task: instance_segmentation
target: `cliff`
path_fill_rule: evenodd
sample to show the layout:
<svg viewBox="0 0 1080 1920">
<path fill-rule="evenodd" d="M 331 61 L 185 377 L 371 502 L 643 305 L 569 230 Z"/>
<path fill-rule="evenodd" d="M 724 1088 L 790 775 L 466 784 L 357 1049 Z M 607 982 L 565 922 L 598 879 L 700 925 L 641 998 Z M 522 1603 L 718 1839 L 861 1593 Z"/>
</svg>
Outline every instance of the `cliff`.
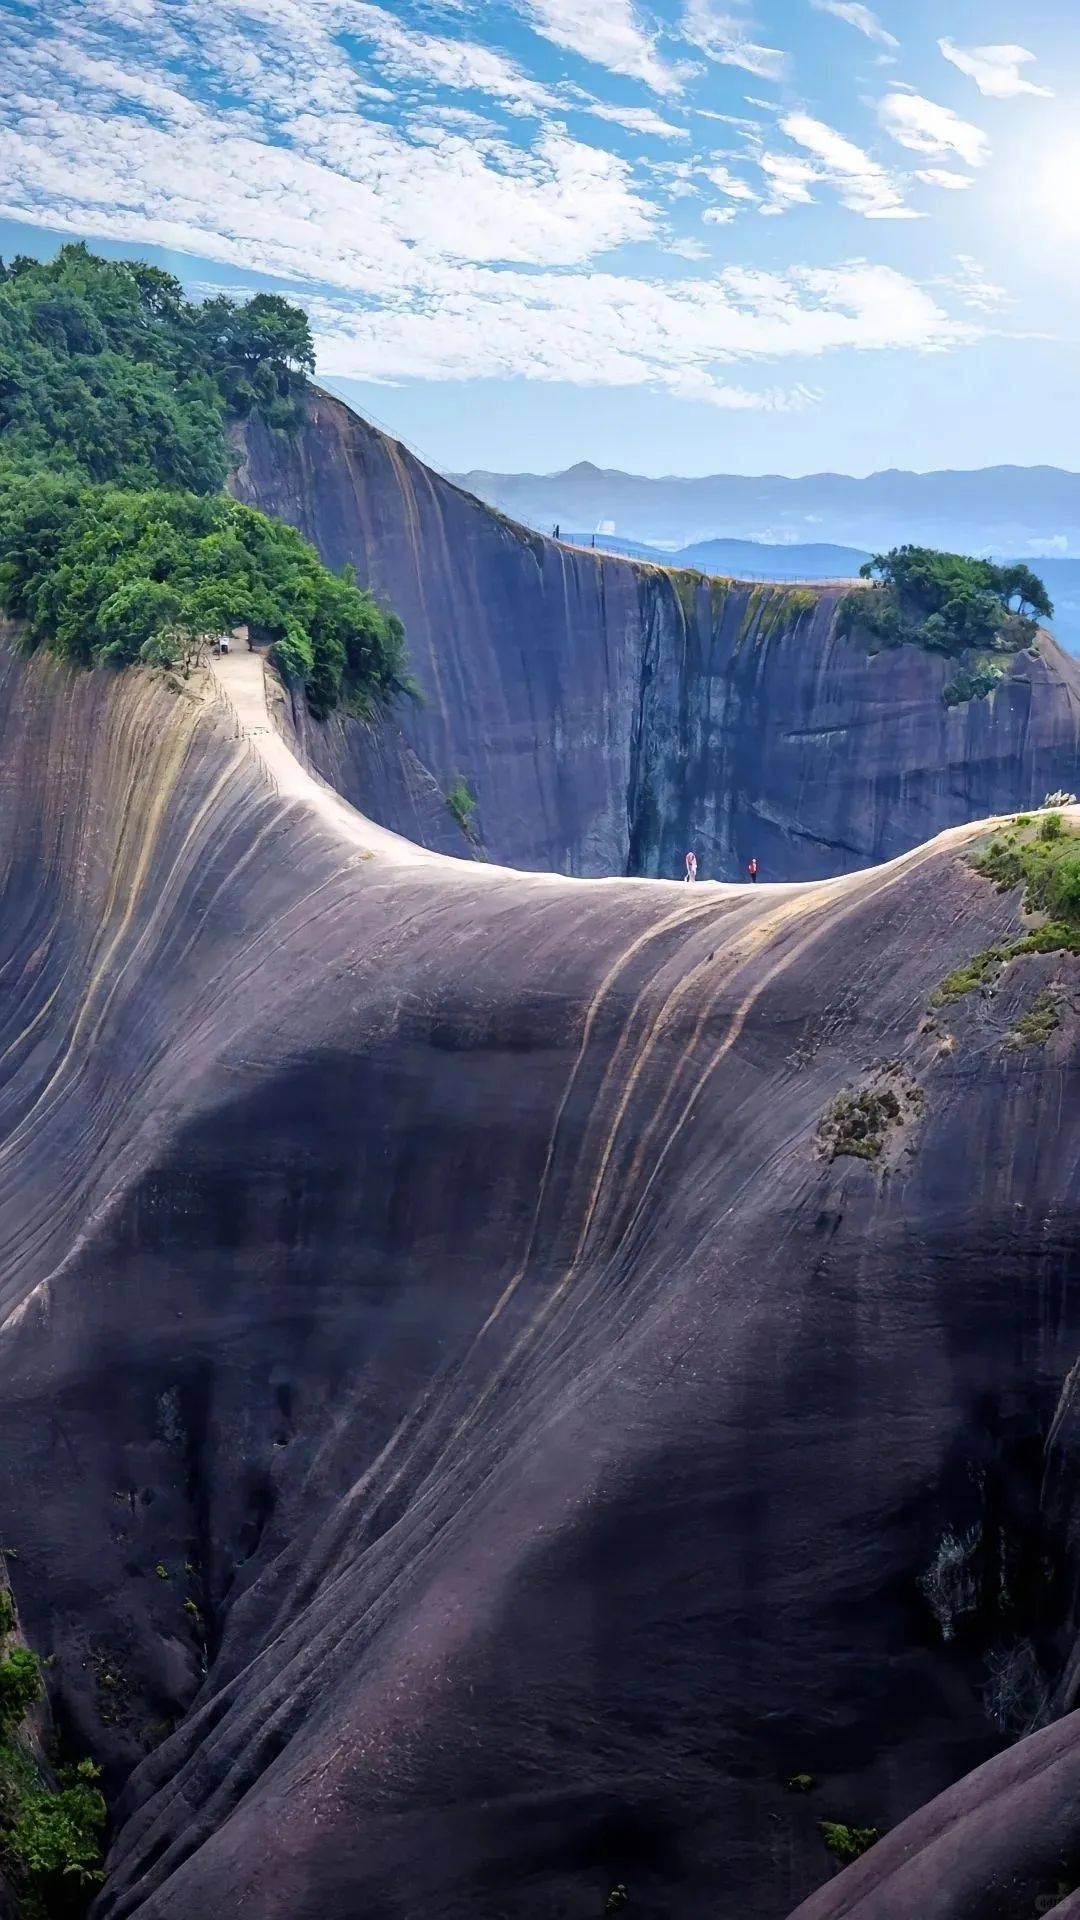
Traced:
<svg viewBox="0 0 1080 1920">
<path fill-rule="evenodd" d="M 927 1000 L 943 973 L 1014 926 L 1017 908 L 964 865 L 965 829 L 880 868 L 814 885 L 711 888 L 519 874 L 422 853 L 365 822 L 308 777 L 270 727 L 256 659 L 236 654 L 210 687 L 65 670 L 2 653 L 0 666 L 0 1527 L 27 1637 L 44 1657 L 58 1725 L 105 1760 L 118 1806 L 98 1920 L 344 1920 L 351 1915 L 598 1913 L 621 1882 L 639 1914 L 774 1920 L 829 1877 L 821 1816 L 890 1828 L 1037 1717 L 1070 1706 L 1078 1635 L 1068 1376 L 1076 1354 L 1077 963 L 1036 955 L 928 1025 Z M 877 1160 L 831 1156 L 823 1125 L 844 1089 L 896 1089 L 899 1120 Z M 1047 983 L 1060 982 L 1061 1024 L 1042 1047 L 1012 1044 L 1014 1022 Z M 1032 1872 L 1080 1832 L 1072 1795 Z"/>
<path fill-rule="evenodd" d="M 238 437 L 234 488 L 240 497 L 297 524 L 333 566 L 346 562 L 402 615 L 425 704 L 375 733 L 350 723 L 319 730 L 297 716 L 309 761 L 369 814 L 443 851 L 468 851 L 444 798 L 460 776 L 476 797 L 480 850 L 490 859 L 571 874 L 679 874 L 686 847 L 696 847 L 704 875 L 737 878 L 753 853 L 769 878 L 815 878 L 890 858 L 954 823 L 1041 801 L 1048 791 L 1080 786 L 1080 667 L 1044 635 L 1038 659 L 1016 657 L 1005 685 L 990 698 L 947 710 L 940 696 L 951 664 L 912 648 L 876 655 L 837 635 L 835 613 L 843 588 L 765 588 L 718 582 L 562 545 L 523 529 L 443 479 L 333 398 L 315 391 L 303 431 L 291 440 L 250 422 Z"/>
</svg>

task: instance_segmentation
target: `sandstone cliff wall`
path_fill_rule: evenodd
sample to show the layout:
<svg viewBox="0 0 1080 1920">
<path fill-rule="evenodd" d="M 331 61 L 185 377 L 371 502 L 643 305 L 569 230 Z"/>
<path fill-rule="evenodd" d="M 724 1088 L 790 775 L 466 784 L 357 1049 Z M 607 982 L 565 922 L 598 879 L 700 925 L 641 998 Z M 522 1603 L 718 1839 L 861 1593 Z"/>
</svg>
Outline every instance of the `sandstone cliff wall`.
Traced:
<svg viewBox="0 0 1080 1920">
<path fill-rule="evenodd" d="M 1037 661 L 1021 655 L 994 697 L 949 710 L 940 699 L 950 664 L 912 648 L 875 656 L 835 633 L 840 591 L 730 586 L 563 546 L 517 526 L 449 483 L 331 397 L 315 392 L 303 432 L 289 440 L 250 422 L 238 441 L 237 494 L 296 523 L 334 566 L 353 561 L 361 578 L 402 615 L 425 704 L 377 733 L 350 724 L 314 729 L 299 715 L 304 751 L 325 776 L 372 815 L 442 850 L 464 850 L 444 797 L 459 776 L 478 798 L 477 829 L 487 858 L 574 874 L 679 874 L 686 847 L 696 846 L 704 875 L 737 879 L 752 852 L 771 878 L 814 878 L 886 859 L 950 825 L 998 810 L 1037 804 L 1053 788 L 1080 790 L 1080 668 L 1045 637 Z"/>
</svg>

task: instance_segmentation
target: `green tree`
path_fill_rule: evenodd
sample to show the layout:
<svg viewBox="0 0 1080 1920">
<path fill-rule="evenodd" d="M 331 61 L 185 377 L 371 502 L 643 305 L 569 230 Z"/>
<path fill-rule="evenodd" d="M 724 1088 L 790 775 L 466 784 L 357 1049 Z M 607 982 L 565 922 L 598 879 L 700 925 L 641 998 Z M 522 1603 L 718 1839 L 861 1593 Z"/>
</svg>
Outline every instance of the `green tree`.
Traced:
<svg viewBox="0 0 1080 1920">
<path fill-rule="evenodd" d="M 991 663 L 975 655 L 1010 654 L 1033 643 L 1038 632 L 1034 616 L 1049 618 L 1054 611 L 1043 584 L 1026 565 L 999 566 L 991 561 L 909 545 L 875 556 L 861 568 L 862 577 L 875 583 L 875 591 L 850 593 L 840 611 L 845 631 L 865 631 L 880 648 L 911 644 L 958 659 L 964 664 L 945 689 L 946 704 L 955 704 L 991 690 L 1001 676 L 991 671 Z"/>
</svg>

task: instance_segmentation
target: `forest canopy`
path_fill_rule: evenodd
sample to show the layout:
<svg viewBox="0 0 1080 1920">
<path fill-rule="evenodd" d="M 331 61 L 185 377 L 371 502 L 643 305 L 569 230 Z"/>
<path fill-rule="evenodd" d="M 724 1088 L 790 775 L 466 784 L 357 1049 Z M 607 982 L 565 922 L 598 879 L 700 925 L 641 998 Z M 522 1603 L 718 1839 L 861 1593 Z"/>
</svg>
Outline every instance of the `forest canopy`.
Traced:
<svg viewBox="0 0 1080 1920">
<path fill-rule="evenodd" d="M 322 565 L 312 547 L 292 528 L 221 494 L 202 497 L 187 491 L 82 485 L 63 473 L 0 474 L 0 598 L 11 614 L 25 620 L 30 644 L 45 642 L 78 664 L 169 664 L 199 637 L 247 624 L 256 639 L 275 644 L 286 675 L 305 684 L 312 709 L 320 718 L 341 704 L 367 716 L 406 682 L 402 625 L 357 588 L 350 569 L 336 575 Z"/>
<path fill-rule="evenodd" d="M 305 686 L 312 711 L 321 717 L 340 704 L 364 715 L 407 685 L 402 624 L 359 588 L 350 569 L 334 575 L 292 527 L 236 503 L 222 491 L 229 471 L 229 425 L 254 413 L 279 433 L 298 427 L 314 353 L 306 315 L 278 295 L 260 294 L 241 304 L 223 296 L 192 304 L 174 277 L 146 263 L 103 260 L 74 243 L 45 263 L 20 255 L 0 268 L 0 606 L 27 624 L 28 639 L 85 664 L 173 663 L 192 642 L 245 622 L 256 637 L 275 644 L 275 659 L 286 677 Z"/>
</svg>

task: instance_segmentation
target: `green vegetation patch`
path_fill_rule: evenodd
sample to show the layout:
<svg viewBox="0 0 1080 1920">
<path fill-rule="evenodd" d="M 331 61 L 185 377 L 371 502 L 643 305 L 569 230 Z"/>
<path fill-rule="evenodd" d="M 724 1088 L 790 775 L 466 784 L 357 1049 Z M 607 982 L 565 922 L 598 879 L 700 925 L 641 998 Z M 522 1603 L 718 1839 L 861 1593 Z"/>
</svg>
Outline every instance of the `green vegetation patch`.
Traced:
<svg viewBox="0 0 1080 1920">
<path fill-rule="evenodd" d="M 709 579 L 711 620 L 714 630 L 720 625 L 725 611 L 728 597 L 734 583 L 728 577 L 714 576 Z"/>
<path fill-rule="evenodd" d="M 303 688 L 317 718 L 340 706 L 367 718 L 398 691 L 409 691 L 401 623 L 359 588 L 350 569 L 333 574 L 294 529 L 224 496 L 231 424 L 256 413 L 273 431 L 297 428 L 314 356 L 306 315 L 277 295 L 260 294 L 242 304 L 220 295 L 200 304 L 186 301 L 178 280 L 146 263 L 105 261 L 72 244 L 46 264 L 20 255 L 0 269 L 0 608 L 26 625 L 30 646 L 44 645 L 77 664 L 150 664 L 189 670 L 216 635 L 243 624 L 272 654 L 285 679 Z"/>
<path fill-rule="evenodd" d="M 950 972 L 931 995 L 931 1005 L 937 1007 L 954 1003 L 996 976 L 1009 954 L 1009 947 L 999 946 L 981 950 L 967 962 Z"/>
<path fill-rule="evenodd" d="M 23 1912 L 51 1917 L 79 1912 L 84 1904 L 77 1894 L 87 1894 L 101 1883 L 106 1804 L 97 1782 L 101 1771 L 89 1758 L 58 1770 L 53 1788 L 42 1782 L 29 1762 L 9 1749 L 0 1748 L 0 1854 L 26 1892 Z"/>
<path fill-rule="evenodd" d="M 879 1092 L 865 1090 L 858 1094 L 843 1092 L 834 1099 L 822 1120 L 820 1134 L 831 1159 L 848 1156 L 874 1161 L 880 1156 L 889 1127 L 899 1122 L 902 1110 L 896 1093 L 887 1089 Z"/>
<path fill-rule="evenodd" d="M 98 1784 L 100 1770 L 89 1758 L 57 1769 L 54 1780 L 46 1779 L 24 1742 L 23 1721 L 44 1694 L 40 1660 L 21 1643 L 7 1646 L 16 1621 L 9 1589 L 0 1585 L 0 1762 L 0 1873 L 14 1900 L 13 1920 L 77 1920 L 101 1880 L 107 1808 Z"/>
<path fill-rule="evenodd" d="M 23 1645 L 15 1645 L 0 1663 L 0 1735 L 9 1733 L 19 1725 L 29 1711 L 41 1698 L 44 1692 L 39 1663 L 35 1655 Z"/>
<path fill-rule="evenodd" d="M 794 628 L 818 607 L 820 594 L 809 587 L 759 584 L 752 587 L 747 595 L 746 606 L 736 644 L 740 645 L 751 636 L 756 647 L 764 644 L 778 633 Z"/>
<path fill-rule="evenodd" d="M 143 492 L 113 486 L 83 485 L 67 474 L 0 470 L 0 600 L 8 613 L 24 621 L 30 646 L 44 645 L 78 664 L 181 666 L 198 654 L 199 642 L 244 623 L 257 640 L 275 643 L 275 658 L 286 677 L 305 685 L 312 712 L 321 717 L 339 705 L 366 715 L 407 684 L 402 624 L 357 587 L 350 569 L 334 575 L 296 530 L 222 494 L 204 497 L 186 491 L 159 489 Z"/>
<path fill-rule="evenodd" d="M 1029 953 L 1080 952 L 1080 835 L 1067 825 L 1059 813 L 1049 812 L 1037 817 L 1022 815 L 968 859 L 973 870 L 992 880 L 1002 894 L 1024 886 L 1023 909 L 1026 914 L 1045 916 L 1043 923 L 1016 940 L 984 949 L 946 976 L 930 998 L 932 1006 L 948 1005 L 992 980 L 1006 964 Z"/>
<path fill-rule="evenodd" d="M 942 699 L 947 707 L 957 706 L 984 697 L 994 691 L 1007 676 L 1007 668 L 1001 663 L 980 655 L 968 665 L 961 665 L 942 689 Z"/>
<path fill-rule="evenodd" d="M 880 1837 L 879 1829 L 869 1827 L 857 1827 L 839 1822 L 826 1820 L 819 1823 L 821 1833 L 827 1848 L 842 1864 L 847 1865 L 858 1859 L 872 1847 Z"/>
<path fill-rule="evenodd" d="M 875 557 L 861 568 L 862 577 L 875 582 L 872 591 L 858 590 L 847 595 L 840 607 L 841 631 L 866 633 L 876 651 L 909 644 L 956 659 L 958 668 L 943 690 L 945 705 L 952 706 L 990 694 L 1006 675 L 1003 658 L 1033 647 L 1038 634 L 1037 618 L 1051 618 L 1054 609 L 1042 581 L 1023 562 L 1001 566 L 986 560 L 907 545 Z"/>
<path fill-rule="evenodd" d="M 466 836 L 471 839 L 474 834 L 474 821 L 478 803 L 464 777 L 458 776 L 446 796 L 448 809 Z"/>
<path fill-rule="evenodd" d="M 1036 995 L 1027 1009 L 1016 1021 L 1008 1037 L 1011 1044 L 1017 1046 L 1031 1046 L 1044 1045 L 1061 1025 L 1060 996 L 1051 989 L 1045 989 Z"/>
<path fill-rule="evenodd" d="M 874 1163 L 880 1160 L 891 1136 L 921 1113 L 923 1102 L 921 1089 L 896 1060 L 877 1069 L 873 1081 L 858 1091 L 845 1090 L 836 1096 L 826 1109 L 819 1124 L 817 1141 L 830 1160 L 848 1156 Z"/>
<path fill-rule="evenodd" d="M 698 600 L 700 590 L 705 583 L 705 576 L 695 569 L 669 569 L 669 575 L 682 611 L 684 622 L 687 627 L 697 622 Z"/>
</svg>

